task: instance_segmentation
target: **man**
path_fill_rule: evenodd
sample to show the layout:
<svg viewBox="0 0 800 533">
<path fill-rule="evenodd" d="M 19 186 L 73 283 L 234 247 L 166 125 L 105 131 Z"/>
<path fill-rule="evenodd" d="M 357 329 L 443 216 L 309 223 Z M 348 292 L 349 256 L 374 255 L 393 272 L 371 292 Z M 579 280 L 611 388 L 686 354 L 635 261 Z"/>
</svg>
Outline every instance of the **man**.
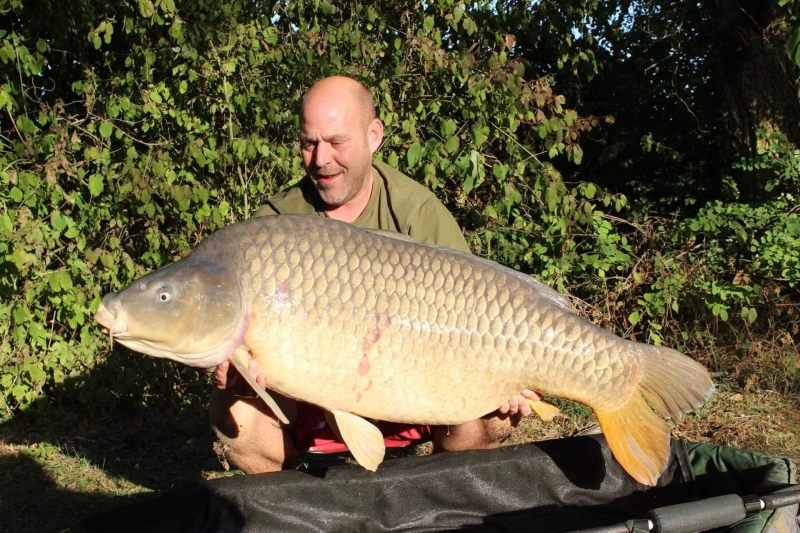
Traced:
<svg viewBox="0 0 800 533">
<path fill-rule="evenodd" d="M 402 232 L 420 242 L 437 244 L 466 252 L 470 250 L 454 218 L 431 192 L 391 167 L 371 158 L 383 141 L 383 125 L 376 117 L 372 95 L 360 83 L 346 77 L 330 77 L 315 84 L 303 98 L 300 113 L 300 142 L 306 178 L 297 185 L 272 197 L 255 215 L 304 214 L 324 216 L 350 223 L 358 227 Z M 244 397 L 248 393 L 234 371 L 229 374 L 228 362 L 215 369 L 216 388 L 212 394 L 210 409 L 212 425 L 227 451 L 227 456 L 247 474 L 274 471 L 294 466 L 296 450 L 331 452 L 347 450 L 326 426 L 323 410 L 272 393 L 291 423 L 282 425 L 258 398 Z M 498 447 L 520 415 L 528 416 L 532 410 L 524 398 L 539 399 L 534 392 L 524 391 L 509 400 L 497 413 L 459 426 L 433 428 L 383 423 L 379 425 L 389 446 L 401 446 L 431 436 L 436 452 Z M 259 384 L 265 386 L 264 375 L 258 375 L 257 362 L 251 361 L 250 369 Z"/>
</svg>

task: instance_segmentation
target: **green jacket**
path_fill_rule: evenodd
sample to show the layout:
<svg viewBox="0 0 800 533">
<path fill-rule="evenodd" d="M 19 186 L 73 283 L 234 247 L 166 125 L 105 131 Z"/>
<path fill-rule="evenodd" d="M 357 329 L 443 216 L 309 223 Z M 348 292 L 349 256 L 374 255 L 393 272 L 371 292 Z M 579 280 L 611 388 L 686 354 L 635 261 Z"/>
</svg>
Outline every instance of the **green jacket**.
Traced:
<svg viewBox="0 0 800 533">
<path fill-rule="evenodd" d="M 459 227 L 451 214 L 431 191 L 387 164 L 373 160 L 373 189 L 366 209 L 352 225 L 366 229 L 377 229 L 401 232 L 422 243 L 437 244 L 465 252 L 471 252 Z M 255 212 L 254 216 L 281 214 L 301 214 L 328 216 L 309 178 L 305 178 L 297 184 L 273 196 Z"/>
</svg>

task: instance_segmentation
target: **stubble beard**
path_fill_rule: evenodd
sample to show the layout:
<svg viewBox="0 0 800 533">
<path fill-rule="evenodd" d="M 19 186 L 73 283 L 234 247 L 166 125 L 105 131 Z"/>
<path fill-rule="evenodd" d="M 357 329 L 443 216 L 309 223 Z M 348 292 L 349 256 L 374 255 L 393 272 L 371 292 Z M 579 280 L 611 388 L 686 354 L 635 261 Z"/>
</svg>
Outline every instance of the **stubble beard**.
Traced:
<svg viewBox="0 0 800 533">
<path fill-rule="evenodd" d="M 359 165 L 359 168 L 343 169 L 345 168 L 322 168 L 317 171 L 316 174 L 330 175 L 340 173 L 342 174 L 340 183 L 328 184 L 321 182 L 316 179 L 312 179 L 312 182 L 323 203 L 330 207 L 340 207 L 353 199 L 363 191 L 368 182 L 368 173 L 371 168 L 371 162 L 369 159 L 366 165 Z"/>
</svg>

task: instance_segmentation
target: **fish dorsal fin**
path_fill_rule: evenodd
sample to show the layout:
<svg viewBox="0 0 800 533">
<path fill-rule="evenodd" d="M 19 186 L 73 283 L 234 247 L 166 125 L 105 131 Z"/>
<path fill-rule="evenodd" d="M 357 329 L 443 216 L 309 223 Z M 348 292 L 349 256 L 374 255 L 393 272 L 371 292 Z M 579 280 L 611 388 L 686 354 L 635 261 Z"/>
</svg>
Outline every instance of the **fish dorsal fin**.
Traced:
<svg viewBox="0 0 800 533">
<path fill-rule="evenodd" d="M 542 297 L 550 301 L 562 309 L 571 313 L 575 312 L 569 299 L 550 287 L 530 276 L 512 269 L 504 266 L 494 261 L 439 245 L 418 242 L 406 234 L 385 230 L 378 230 L 368 229 L 368 231 L 380 236 L 394 239 L 405 242 L 411 242 L 421 246 L 435 249 L 444 250 L 448 252 L 497 269 L 509 275 L 530 286 Z"/>
<path fill-rule="evenodd" d="M 385 452 L 385 445 L 383 435 L 377 427 L 363 418 L 343 411 L 333 410 L 325 411 L 326 419 L 336 435 L 344 442 L 358 463 L 368 470 L 376 471 L 378 466 L 383 460 Z"/>
<path fill-rule="evenodd" d="M 389 230 L 373 229 L 366 229 L 366 231 L 385 237 L 391 238 L 402 241 L 408 242 L 412 242 L 417 243 L 417 241 L 412 238 L 408 235 L 401 233 Z"/>
<path fill-rule="evenodd" d="M 237 349 L 232 356 L 230 360 L 234 366 L 259 396 L 269 407 L 280 421 L 285 424 L 290 424 L 288 419 L 274 400 L 265 389 L 258 385 L 249 370 L 249 355 L 247 351 L 242 349 Z"/>
</svg>

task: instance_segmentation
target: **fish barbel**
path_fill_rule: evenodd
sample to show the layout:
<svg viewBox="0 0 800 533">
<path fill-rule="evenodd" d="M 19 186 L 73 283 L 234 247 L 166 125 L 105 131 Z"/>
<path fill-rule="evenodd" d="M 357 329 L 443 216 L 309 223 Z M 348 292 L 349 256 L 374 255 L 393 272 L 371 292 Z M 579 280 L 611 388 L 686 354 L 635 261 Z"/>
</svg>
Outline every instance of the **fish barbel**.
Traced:
<svg viewBox="0 0 800 533">
<path fill-rule="evenodd" d="M 247 357 L 252 356 L 267 379 L 267 389 L 322 407 L 358 462 L 374 471 L 384 456 L 381 432 L 364 418 L 416 424 L 458 425 L 495 411 L 514 394 L 526 389 L 583 403 L 593 409 L 616 460 L 639 482 L 653 486 L 668 463 L 670 433 L 662 418 L 699 408 L 715 391 L 708 372 L 698 363 L 674 350 L 625 340 L 574 314 L 567 299 L 532 278 L 487 260 L 441 247 L 417 243 L 405 236 L 364 230 L 331 219 L 298 215 L 258 217 L 220 229 L 201 242 L 191 254 L 140 279 L 122 291 L 104 296 L 95 318 L 118 342 L 136 351 L 206 369 L 231 359 L 257 389 L 247 370 Z"/>
</svg>

